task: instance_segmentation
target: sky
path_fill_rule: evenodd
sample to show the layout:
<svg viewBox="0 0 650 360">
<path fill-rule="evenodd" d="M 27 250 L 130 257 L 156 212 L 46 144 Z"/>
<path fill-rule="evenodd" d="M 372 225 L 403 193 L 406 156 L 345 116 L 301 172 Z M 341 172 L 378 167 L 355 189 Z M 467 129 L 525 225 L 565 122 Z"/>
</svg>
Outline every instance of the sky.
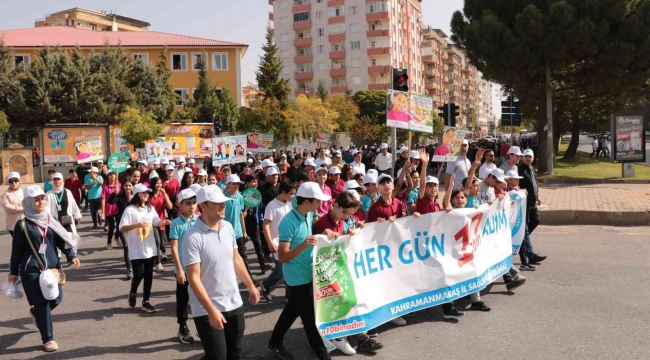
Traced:
<svg viewBox="0 0 650 360">
<path fill-rule="evenodd" d="M 0 29 L 8 29 L 29 28 L 34 26 L 34 20 L 44 17 L 48 14 L 75 7 L 80 7 L 96 11 L 105 11 L 146 21 L 151 24 L 150 30 L 242 43 L 250 45 L 242 61 L 242 84 L 246 85 L 250 81 L 254 81 L 266 29 L 269 15 L 272 9 L 267 0 L 194 0 L 187 2 L 175 0 L 139 0 L 135 1 L 113 0 L 0 0 Z M 425 0 L 422 2 L 424 22 L 432 27 L 439 28 L 450 36 L 450 23 L 453 12 L 462 9 L 464 0 Z M 500 109 L 494 106 L 495 113 L 500 113 Z M 499 101 L 493 96 L 495 104 Z"/>
</svg>

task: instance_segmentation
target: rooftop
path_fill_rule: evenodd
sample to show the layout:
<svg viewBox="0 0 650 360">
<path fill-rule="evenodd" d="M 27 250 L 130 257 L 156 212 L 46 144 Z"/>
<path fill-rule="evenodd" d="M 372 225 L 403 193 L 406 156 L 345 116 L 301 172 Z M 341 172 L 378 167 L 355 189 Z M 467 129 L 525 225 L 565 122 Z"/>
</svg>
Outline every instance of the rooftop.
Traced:
<svg viewBox="0 0 650 360">
<path fill-rule="evenodd" d="M 8 30 L 0 30 L 0 39 L 4 40 L 5 45 L 18 48 L 51 46 L 72 47 L 78 46 L 85 47 L 102 47 L 106 41 L 113 46 L 120 44 L 124 47 L 140 47 L 163 46 L 175 47 L 188 46 L 201 46 L 248 47 L 248 45 L 231 42 L 153 31 L 135 32 L 100 32 L 61 26 L 43 27 Z"/>
<path fill-rule="evenodd" d="M 147 27 L 152 25 L 145 21 L 137 19 L 116 14 L 112 13 L 108 13 L 105 11 L 100 12 L 78 7 L 73 8 L 46 15 L 48 17 L 55 14 L 68 13 L 76 12 L 77 11 L 90 13 L 100 17 L 104 17 L 110 21 L 114 17 L 119 21 L 126 21 L 134 24 L 139 27 Z"/>
</svg>

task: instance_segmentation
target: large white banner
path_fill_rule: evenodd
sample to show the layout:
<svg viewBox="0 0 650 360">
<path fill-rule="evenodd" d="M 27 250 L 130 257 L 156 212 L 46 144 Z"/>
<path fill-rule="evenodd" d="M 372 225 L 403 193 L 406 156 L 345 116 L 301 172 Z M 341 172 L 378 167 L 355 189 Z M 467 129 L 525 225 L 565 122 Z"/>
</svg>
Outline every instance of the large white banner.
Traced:
<svg viewBox="0 0 650 360">
<path fill-rule="evenodd" d="M 525 190 L 520 190 L 518 191 L 511 191 L 508 193 L 510 197 L 510 204 L 511 208 L 510 213 L 510 221 L 512 241 L 513 255 L 518 254 L 525 235 L 526 226 L 527 194 Z"/>
<path fill-rule="evenodd" d="M 512 265 L 511 199 L 507 195 L 504 200 L 495 202 L 490 207 L 486 204 L 477 209 L 457 209 L 450 213 L 437 213 L 422 215 L 419 219 L 412 216 L 393 222 L 373 223 L 367 225 L 353 236 L 342 236 L 333 241 L 320 238 L 314 257 L 314 287 L 317 326 L 323 337 L 329 339 L 351 335 L 369 330 L 404 314 L 449 302 L 481 290 L 505 273 Z"/>
</svg>

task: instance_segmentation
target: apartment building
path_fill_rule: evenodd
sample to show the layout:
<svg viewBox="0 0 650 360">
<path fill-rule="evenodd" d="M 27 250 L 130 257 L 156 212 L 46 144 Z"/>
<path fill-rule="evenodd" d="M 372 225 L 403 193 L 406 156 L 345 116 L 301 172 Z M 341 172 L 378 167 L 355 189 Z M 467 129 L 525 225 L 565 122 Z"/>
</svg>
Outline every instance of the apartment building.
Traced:
<svg viewBox="0 0 650 360">
<path fill-rule="evenodd" d="M 492 97 L 493 87 L 492 83 L 484 79 L 481 73 L 478 71 L 477 82 L 476 99 L 478 120 L 480 129 L 485 131 L 486 134 L 490 128 L 490 124 L 493 123 L 493 108 Z"/>
<path fill-rule="evenodd" d="M 445 75 L 449 68 L 446 61 L 447 35 L 441 30 L 428 27 L 422 29 L 422 41 L 421 43 L 425 94 L 432 97 L 434 102 L 434 107 L 437 107 L 446 102 L 449 95 L 446 89 L 445 79 Z"/>
<path fill-rule="evenodd" d="M 367 90 L 382 90 L 391 88 L 391 67 L 407 68 L 409 72 L 409 87 L 411 92 L 424 94 L 424 80 L 420 47 L 421 5 L 419 0 L 386 0 L 382 1 L 360 0 L 268 0 L 274 9 L 268 18 L 274 22 L 274 34 L 284 66 L 282 76 L 290 81 L 293 97 L 302 94 L 313 95 L 319 83 L 325 85 L 330 94 L 342 94 L 348 89 L 352 91 Z"/>
<path fill-rule="evenodd" d="M 224 41 L 151 31 L 139 32 L 97 32 L 62 26 L 9 30 L 0 30 L 0 36 L 6 45 L 14 49 L 16 66 L 27 66 L 38 57 L 39 50 L 44 46 L 59 46 L 65 50 L 72 50 L 78 45 L 87 56 L 100 52 L 106 41 L 112 46 L 120 46 L 136 58 L 148 63 L 156 64 L 162 51 L 166 48 L 166 53 L 172 75 L 169 81 L 174 90 L 184 100 L 179 100 L 178 106 L 183 106 L 185 99 L 191 98 L 198 81 L 198 70 L 197 63 L 201 56 L 207 60 L 208 79 L 217 86 L 216 91 L 226 86 L 230 88 L 232 96 L 237 99 L 237 104 L 242 107 L 241 60 L 248 47 L 247 45 Z"/>
<path fill-rule="evenodd" d="M 151 26 L 148 22 L 120 15 L 105 11 L 98 12 L 82 8 L 77 7 L 70 9 L 61 11 L 47 15 L 43 18 L 35 20 L 35 27 L 60 26 L 64 26 L 95 31 L 147 31 L 149 26 Z"/>
</svg>

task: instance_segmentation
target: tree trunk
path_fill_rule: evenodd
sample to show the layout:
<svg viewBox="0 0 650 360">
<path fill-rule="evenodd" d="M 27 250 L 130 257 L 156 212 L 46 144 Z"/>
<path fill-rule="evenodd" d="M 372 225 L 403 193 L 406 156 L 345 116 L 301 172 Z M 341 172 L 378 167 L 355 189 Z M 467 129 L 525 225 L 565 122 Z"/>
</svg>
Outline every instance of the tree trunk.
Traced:
<svg viewBox="0 0 650 360">
<path fill-rule="evenodd" d="M 551 175 L 553 174 L 554 155 L 553 136 L 552 92 L 550 63 L 547 63 L 545 70 L 546 74 L 545 95 L 545 100 L 543 103 L 546 107 L 541 107 L 540 110 L 542 121 L 540 125 L 542 131 L 538 132 L 539 142 L 539 160 L 538 162 L 539 172 L 544 174 Z"/>
<path fill-rule="evenodd" d="M 579 111 L 575 111 L 572 115 L 572 135 L 571 140 L 563 158 L 566 159 L 571 159 L 575 157 L 579 143 L 580 130 L 582 126 L 582 120 L 579 114 Z"/>
<path fill-rule="evenodd" d="M 554 138 L 553 144 L 554 154 L 557 154 L 559 151 L 559 147 L 561 135 L 561 128 L 559 122 L 560 117 L 558 113 L 554 113 L 553 116 L 553 140 Z"/>
</svg>

